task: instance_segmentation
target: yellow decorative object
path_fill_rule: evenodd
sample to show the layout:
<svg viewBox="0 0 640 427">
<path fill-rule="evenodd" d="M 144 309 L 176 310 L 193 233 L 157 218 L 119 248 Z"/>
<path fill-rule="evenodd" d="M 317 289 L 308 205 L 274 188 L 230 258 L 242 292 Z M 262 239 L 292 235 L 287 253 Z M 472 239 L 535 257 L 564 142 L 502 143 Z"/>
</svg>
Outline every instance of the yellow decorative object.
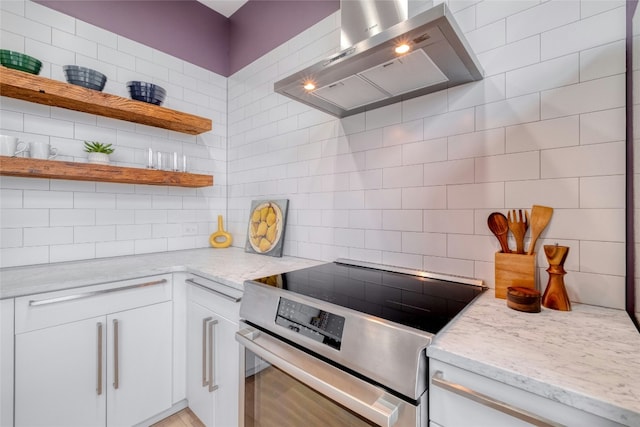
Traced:
<svg viewBox="0 0 640 427">
<path fill-rule="evenodd" d="M 218 215 L 218 230 L 211 235 L 209 241 L 211 246 L 215 248 L 224 248 L 229 247 L 232 243 L 232 238 L 231 234 L 225 231 L 223 225 L 223 219 L 222 215 Z"/>
</svg>

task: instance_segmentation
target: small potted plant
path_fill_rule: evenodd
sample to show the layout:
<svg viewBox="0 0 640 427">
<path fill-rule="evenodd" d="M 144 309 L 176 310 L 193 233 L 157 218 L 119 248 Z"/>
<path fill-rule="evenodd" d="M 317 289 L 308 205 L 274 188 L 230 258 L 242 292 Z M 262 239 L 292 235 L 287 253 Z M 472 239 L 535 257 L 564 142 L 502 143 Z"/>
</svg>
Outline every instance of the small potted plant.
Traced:
<svg viewBox="0 0 640 427">
<path fill-rule="evenodd" d="M 109 164 L 109 154 L 113 153 L 115 149 L 110 146 L 113 144 L 103 144 L 99 142 L 93 141 L 84 141 L 84 151 L 88 153 L 88 162 L 98 164 Z"/>
</svg>

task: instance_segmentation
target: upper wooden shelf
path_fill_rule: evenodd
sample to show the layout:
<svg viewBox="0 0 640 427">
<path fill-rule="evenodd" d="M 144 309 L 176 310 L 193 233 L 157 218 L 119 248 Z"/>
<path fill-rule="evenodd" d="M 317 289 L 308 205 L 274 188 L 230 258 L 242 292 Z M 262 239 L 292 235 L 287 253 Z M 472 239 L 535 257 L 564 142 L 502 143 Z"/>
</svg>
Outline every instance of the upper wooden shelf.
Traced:
<svg viewBox="0 0 640 427">
<path fill-rule="evenodd" d="M 209 175 L 167 171 L 106 165 L 25 158 L 19 158 L 0 156 L 0 175 L 36 178 L 47 178 L 86 181 L 112 182 L 119 183 L 158 185 L 189 187 L 205 187 L 213 185 L 213 177 Z"/>
<path fill-rule="evenodd" d="M 159 106 L 114 95 L 55 80 L 0 66 L 0 95 L 24 100 L 36 103 L 64 108 L 161 128 L 194 135 L 200 134 L 212 130 L 212 124 L 210 119 L 205 118 L 169 109 Z"/>
</svg>

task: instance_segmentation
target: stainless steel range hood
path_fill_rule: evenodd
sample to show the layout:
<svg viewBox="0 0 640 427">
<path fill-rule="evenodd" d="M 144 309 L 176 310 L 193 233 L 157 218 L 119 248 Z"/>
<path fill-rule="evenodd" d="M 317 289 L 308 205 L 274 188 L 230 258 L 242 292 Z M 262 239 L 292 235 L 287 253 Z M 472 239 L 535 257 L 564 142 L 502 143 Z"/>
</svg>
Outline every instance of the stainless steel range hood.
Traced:
<svg viewBox="0 0 640 427">
<path fill-rule="evenodd" d="M 343 43 L 356 39 L 351 46 L 324 60 L 275 83 L 273 88 L 276 92 L 338 117 L 344 117 L 483 78 L 483 71 L 447 6 L 443 3 L 415 16 L 384 29 L 385 23 L 379 22 L 378 17 L 390 18 L 389 7 L 391 1 L 366 1 L 343 0 L 341 4 Z M 352 10 L 355 3 L 360 8 L 355 20 L 360 22 L 354 26 L 345 26 L 345 17 L 354 22 Z M 401 42 L 410 46 L 410 52 L 398 55 L 394 50 Z M 365 35 L 366 31 L 379 32 L 359 42 L 358 35 Z M 406 7 L 395 10 L 402 19 L 406 18 Z M 312 91 L 303 87 L 310 82 L 316 87 Z M 363 13 L 365 7 L 375 6 L 373 13 L 369 10 Z M 386 6 L 386 10 L 378 9 Z"/>
</svg>

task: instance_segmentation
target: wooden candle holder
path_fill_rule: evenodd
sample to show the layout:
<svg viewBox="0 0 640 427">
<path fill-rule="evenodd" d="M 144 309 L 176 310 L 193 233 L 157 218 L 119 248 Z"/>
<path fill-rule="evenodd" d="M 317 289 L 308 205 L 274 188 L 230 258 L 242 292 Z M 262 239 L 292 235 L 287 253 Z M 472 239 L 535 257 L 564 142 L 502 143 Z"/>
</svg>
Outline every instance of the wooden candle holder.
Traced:
<svg viewBox="0 0 640 427">
<path fill-rule="evenodd" d="M 514 287 L 536 289 L 536 254 L 521 254 L 497 252 L 495 255 L 495 297 L 505 299 L 507 295 L 507 288 Z"/>
</svg>

